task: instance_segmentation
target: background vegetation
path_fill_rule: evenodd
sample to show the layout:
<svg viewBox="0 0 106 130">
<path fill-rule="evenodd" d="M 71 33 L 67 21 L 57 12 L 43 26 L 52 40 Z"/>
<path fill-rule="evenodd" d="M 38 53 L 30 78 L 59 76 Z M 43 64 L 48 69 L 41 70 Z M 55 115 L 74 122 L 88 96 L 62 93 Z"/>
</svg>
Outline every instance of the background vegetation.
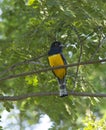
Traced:
<svg viewBox="0 0 106 130">
<path fill-rule="evenodd" d="M 104 59 L 106 58 L 106 1 L 104 0 L 60 0 L 0 0 L 0 93 L 1 97 L 6 96 L 15 96 L 22 95 L 30 93 L 43 92 L 53 92 L 58 91 L 58 84 L 54 76 L 51 71 L 43 72 L 37 74 L 29 75 L 23 77 L 21 76 L 14 78 L 16 74 L 24 74 L 22 73 L 37 71 L 49 67 L 48 62 L 47 56 L 47 52 L 52 42 L 56 40 L 60 41 L 66 46 L 64 49 L 64 54 L 69 64 L 78 62 L 83 61 L 94 61 Z M 27 123 L 30 127 L 38 122 L 41 115 L 47 114 L 50 118 L 53 123 L 51 130 L 83 130 L 95 130 L 99 129 L 106 130 L 106 103 L 106 99 L 104 98 L 78 97 L 70 96 L 63 98 L 54 95 L 52 96 L 44 96 L 29 98 L 22 100 L 11 102 L 13 101 L 1 101 L 0 106 L 0 113 L 2 113 L 5 109 L 10 112 L 15 108 L 19 111 L 19 119 L 17 120 L 20 130 L 24 130 Z M 77 92 L 106 93 L 106 66 L 105 62 L 98 64 L 94 64 L 86 66 L 69 67 L 67 75 L 67 87 L 69 91 L 73 90 Z M 11 79 L 1 80 L 6 77 L 11 77 Z M 11 117 L 7 119 L 11 121 Z M 11 125 L 14 127 L 14 124 Z"/>
</svg>

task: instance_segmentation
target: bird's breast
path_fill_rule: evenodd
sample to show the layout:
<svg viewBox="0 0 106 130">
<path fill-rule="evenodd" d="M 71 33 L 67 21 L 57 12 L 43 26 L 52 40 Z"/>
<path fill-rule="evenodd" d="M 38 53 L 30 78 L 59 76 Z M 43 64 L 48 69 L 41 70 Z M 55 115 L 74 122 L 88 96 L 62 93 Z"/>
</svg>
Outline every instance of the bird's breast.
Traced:
<svg viewBox="0 0 106 130">
<path fill-rule="evenodd" d="M 48 57 L 48 58 L 50 66 L 53 67 L 64 65 L 64 61 L 61 55 L 62 54 L 55 54 Z M 60 79 L 64 78 L 64 77 L 66 73 L 66 68 L 60 68 L 62 69 L 57 69 L 53 70 L 54 73 L 56 77 L 60 78 Z"/>
</svg>

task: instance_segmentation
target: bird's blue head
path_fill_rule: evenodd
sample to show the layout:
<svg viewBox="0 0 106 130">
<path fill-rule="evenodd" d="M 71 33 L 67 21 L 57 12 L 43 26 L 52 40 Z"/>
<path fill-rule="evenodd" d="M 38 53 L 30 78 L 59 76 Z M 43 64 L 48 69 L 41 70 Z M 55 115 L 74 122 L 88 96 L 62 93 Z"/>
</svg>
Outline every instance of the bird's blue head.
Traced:
<svg viewBox="0 0 106 130">
<path fill-rule="evenodd" d="M 52 43 L 50 49 L 51 50 L 47 53 L 50 55 L 57 54 L 57 53 L 61 53 L 62 52 L 63 44 L 62 46 L 61 42 L 56 41 Z"/>
</svg>

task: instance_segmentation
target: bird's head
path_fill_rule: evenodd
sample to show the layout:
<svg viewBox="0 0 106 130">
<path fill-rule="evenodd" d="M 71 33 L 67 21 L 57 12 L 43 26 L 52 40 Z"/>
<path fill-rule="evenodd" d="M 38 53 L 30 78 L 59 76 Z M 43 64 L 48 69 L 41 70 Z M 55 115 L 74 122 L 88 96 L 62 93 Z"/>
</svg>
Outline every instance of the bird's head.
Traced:
<svg viewBox="0 0 106 130">
<path fill-rule="evenodd" d="M 52 48 L 62 50 L 63 46 L 61 42 L 57 41 L 56 41 L 52 43 L 51 48 L 54 49 Z"/>
<path fill-rule="evenodd" d="M 50 49 L 48 53 L 48 55 L 52 55 L 55 54 L 63 52 L 62 51 L 63 45 L 60 43 L 62 42 L 56 41 L 52 43 Z"/>
</svg>

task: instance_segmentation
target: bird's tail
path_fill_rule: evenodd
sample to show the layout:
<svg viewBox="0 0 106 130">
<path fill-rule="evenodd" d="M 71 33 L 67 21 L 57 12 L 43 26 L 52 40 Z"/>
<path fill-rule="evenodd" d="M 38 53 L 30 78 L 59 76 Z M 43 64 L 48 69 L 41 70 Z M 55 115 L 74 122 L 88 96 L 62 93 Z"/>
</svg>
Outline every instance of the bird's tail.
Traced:
<svg viewBox="0 0 106 130">
<path fill-rule="evenodd" d="M 60 92 L 59 93 L 60 97 L 63 97 L 68 96 L 68 93 L 66 89 L 66 83 L 65 78 L 63 79 L 58 79 L 60 87 Z"/>
</svg>

